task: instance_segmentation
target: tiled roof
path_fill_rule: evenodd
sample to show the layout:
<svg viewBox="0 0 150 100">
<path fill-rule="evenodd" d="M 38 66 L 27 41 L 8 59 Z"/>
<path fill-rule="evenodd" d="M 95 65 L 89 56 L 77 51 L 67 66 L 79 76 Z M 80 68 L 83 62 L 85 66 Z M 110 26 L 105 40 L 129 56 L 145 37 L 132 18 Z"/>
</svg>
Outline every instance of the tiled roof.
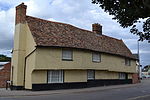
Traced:
<svg viewBox="0 0 150 100">
<path fill-rule="evenodd" d="M 99 35 L 91 31 L 86 30 L 78 28 L 74 26 L 67 24 L 56 22 L 49 21 L 33 17 L 29 16 L 27 16 L 26 19 L 27 22 L 32 34 L 37 45 L 38 46 L 45 46 L 64 47 L 68 47 L 75 48 L 86 49 L 101 52 L 113 54 L 131 58 L 135 59 L 131 52 L 130 51 L 123 42 L 122 40 L 114 39 L 116 38 L 109 37 L 105 35 Z"/>
</svg>

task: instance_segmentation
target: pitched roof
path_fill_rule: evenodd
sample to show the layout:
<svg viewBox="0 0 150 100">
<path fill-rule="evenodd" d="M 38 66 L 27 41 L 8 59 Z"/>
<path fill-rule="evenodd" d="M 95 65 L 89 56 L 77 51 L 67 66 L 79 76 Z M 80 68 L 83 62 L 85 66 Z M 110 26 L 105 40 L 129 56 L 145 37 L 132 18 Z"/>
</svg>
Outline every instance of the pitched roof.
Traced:
<svg viewBox="0 0 150 100">
<path fill-rule="evenodd" d="M 34 39 L 38 47 L 39 46 L 64 47 L 68 47 L 75 48 L 86 49 L 101 52 L 118 55 L 135 59 L 131 52 L 126 46 L 123 42 L 122 40 L 117 39 L 104 35 L 99 35 L 91 31 L 86 30 L 78 28 L 74 26 L 67 24 L 56 22 L 49 21 L 33 17 L 29 16 L 27 16 L 26 19 L 27 22 Z"/>
</svg>

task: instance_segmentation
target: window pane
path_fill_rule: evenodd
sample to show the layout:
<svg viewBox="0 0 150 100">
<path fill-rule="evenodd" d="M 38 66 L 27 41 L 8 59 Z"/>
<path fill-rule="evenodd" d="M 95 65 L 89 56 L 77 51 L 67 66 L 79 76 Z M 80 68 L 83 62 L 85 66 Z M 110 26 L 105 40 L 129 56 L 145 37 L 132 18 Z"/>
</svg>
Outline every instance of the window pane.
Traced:
<svg viewBox="0 0 150 100">
<path fill-rule="evenodd" d="M 126 74 L 124 73 L 119 73 L 119 79 L 126 79 Z"/>
<path fill-rule="evenodd" d="M 72 60 L 72 51 L 70 50 L 63 50 L 62 55 L 62 59 L 66 59 L 69 60 L 67 59 Z"/>
<path fill-rule="evenodd" d="M 51 70 L 53 71 L 48 71 L 48 83 L 62 83 L 63 81 L 63 71 L 59 70 Z"/>
<path fill-rule="evenodd" d="M 130 59 L 125 59 L 125 65 L 130 66 L 131 64 L 131 63 Z"/>
<path fill-rule="evenodd" d="M 95 74 L 94 70 L 88 70 L 87 73 L 88 77 L 87 75 L 88 80 L 92 80 L 95 79 Z"/>
<path fill-rule="evenodd" d="M 98 53 L 93 53 L 92 58 L 93 56 L 92 60 L 95 62 L 100 62 L 100 54 Z"/>
</svg>

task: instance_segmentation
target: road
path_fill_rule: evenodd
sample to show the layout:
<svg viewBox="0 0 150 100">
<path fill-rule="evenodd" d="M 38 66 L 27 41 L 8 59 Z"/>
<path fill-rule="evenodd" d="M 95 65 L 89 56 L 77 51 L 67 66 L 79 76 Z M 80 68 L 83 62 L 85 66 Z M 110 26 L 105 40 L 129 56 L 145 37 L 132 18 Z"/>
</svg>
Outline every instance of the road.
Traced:
<svg viewBox="0 0 150 100">
<path fill-rule="evenodd" d="M 78 92 L 62 93 L 58 94 L 45 95 L 33 96 L 27 96 L 11 97 L 1 97 L 0 100 L 150 100 L 150 79 L 146 79 L 141 81 L 143 82 L 137 85 L 132 87 L 121 88 L 115 89 L 103 90 L 99 90 L 93 91 L 95 90 L 90 91 Z"/>
</svg>

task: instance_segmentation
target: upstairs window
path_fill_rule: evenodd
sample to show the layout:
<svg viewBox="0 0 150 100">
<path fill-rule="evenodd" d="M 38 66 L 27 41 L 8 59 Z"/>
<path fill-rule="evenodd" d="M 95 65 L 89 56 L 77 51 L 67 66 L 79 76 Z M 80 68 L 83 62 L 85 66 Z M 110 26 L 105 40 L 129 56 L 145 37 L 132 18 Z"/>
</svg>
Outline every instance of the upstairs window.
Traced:
<svg viewBox="0 0 150 100">
<path fill-rule="evenodd" d="M 101 57 L 100 53 L 92 53 L 92 61 L 95 62 L 101 62 Z"/>
<path fill-rule="evenodd" d="M 71 61 L 73 60 L 73 51 L 72 50 L 64 49 L 62 51 L 62 60 L 66 60 Z"/>
<path fill-rule="evenodd" d="M 126 58 L 125 59 L 125 64 L 126 66 L 130 66 L 131 64 L 131 60 Z"/>
</svg>

